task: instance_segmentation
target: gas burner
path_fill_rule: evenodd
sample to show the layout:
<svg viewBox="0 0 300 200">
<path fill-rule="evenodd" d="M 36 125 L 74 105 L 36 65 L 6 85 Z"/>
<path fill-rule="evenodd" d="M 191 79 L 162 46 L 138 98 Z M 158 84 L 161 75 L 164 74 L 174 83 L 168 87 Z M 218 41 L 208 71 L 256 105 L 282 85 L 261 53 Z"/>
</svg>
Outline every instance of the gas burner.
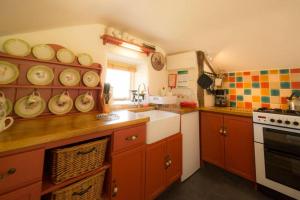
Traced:
<svg viewBox="0 0 300 200">
<path fill-rule="evenodd" d="M 259 108 L 255 111 L 259 112 L 270 113 L 278 114 L 282 114 L 285 112 L 281 109 L 276 109 L 278 108 L 273 109 L 262 107 L 263 108 Z"/>
</svg>

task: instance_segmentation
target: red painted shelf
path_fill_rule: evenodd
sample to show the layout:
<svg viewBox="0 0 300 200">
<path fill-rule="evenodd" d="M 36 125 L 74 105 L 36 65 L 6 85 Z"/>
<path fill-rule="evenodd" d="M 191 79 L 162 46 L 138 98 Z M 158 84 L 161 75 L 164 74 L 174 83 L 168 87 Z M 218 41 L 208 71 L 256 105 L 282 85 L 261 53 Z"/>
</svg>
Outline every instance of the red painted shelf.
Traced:
<svg viewBox="0 0 300 200">
<path fill-rule="evenodd" d="M 109 35 L 105 34 L 101 36 L 101 38 L 103 41 L 103 43 L 104 45 L 108 43 L 111 44 L 122 47 L 130 49 L 136 51 L 144 53 L 148 56 L 150 53 L 154 53 L 155 51 L 156 50 L 143 46 L 130 42 L 114 37 L 113 37 Z"/>
<path fill-rule="evenodd" d="M 101 167 L 97 169 L 90 172 L 85 173 L 74 178 L 72 178 L 58 184 L 56 184 L 52 183 L 49 177 L 45 177 L 42 184 L 42 195 L 44 195 L 50 193 L 66 186 L 81 180 L 85 178 L 89 177 L 98 173 L 102 171 L 110 168 L 112 166 L 108 163 L 103 163 L 105 164 Z"/>
<path fill-rule="evenodd" d="M 99 86 L 98 87 L 94 87 L 78 86 L 59 86 L 61 85 L 55 86 L 52 85 L 48 86 L 32 85 L 24 85 L 10 84 L 6 85 L 2 84 L 0 86 L 2 88 L 25 88 L 42 89 L 64 89 L 68 90 L 69 89 L 86 90 L 100 90 L 103 88 Z"/>
</svg>

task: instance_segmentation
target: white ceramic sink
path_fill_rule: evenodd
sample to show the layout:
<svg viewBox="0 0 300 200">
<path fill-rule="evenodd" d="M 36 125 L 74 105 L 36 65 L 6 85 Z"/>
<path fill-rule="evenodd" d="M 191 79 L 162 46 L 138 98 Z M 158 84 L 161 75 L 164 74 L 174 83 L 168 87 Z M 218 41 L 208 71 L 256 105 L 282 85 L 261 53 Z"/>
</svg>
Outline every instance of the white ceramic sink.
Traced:
<svg viewBox="0 0 300 200">
<path fill-rule="evenodd" d="M 141 117 L 150 117 L 150 121 L 147 124 L 147 128 L 146 143 L 149 144 L 153 143 L 168 137 L 177 133 L 180 131 L 180 115 L 175 113 L 157 110 L 150 110 L 152 111 L 140 112 L 139 112 L 135 114 Z"/>
</svg>

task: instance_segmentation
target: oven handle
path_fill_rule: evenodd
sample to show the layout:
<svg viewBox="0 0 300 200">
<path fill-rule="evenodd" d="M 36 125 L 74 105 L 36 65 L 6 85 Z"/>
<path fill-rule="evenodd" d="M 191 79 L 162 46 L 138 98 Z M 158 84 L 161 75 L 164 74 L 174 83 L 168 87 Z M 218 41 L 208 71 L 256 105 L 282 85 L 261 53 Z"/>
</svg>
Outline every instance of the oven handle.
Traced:
<svg viewBox="0 0 300 200">
<path fill-rule="evenodd" d="M 276 150 L 266 147 L 266 146 L 265 144 L 264 149 L 266 152 L 269 152 L 282 157 L 285 157 L 293 159 L 298 160 L 300 161 L 300 156 L 294 155 L 295 154 L 290 154 L 280 151 Z"/>
</svg>

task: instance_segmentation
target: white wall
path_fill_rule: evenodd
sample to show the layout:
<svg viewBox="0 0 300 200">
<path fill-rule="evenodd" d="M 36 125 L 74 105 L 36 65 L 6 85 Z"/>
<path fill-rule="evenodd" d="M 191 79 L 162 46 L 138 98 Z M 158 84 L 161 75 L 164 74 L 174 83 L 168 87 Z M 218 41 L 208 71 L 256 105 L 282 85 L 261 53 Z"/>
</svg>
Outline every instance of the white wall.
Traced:
<svg viewBox="0 0 300 200">
<path fill-rule="evenodd" d="M 3 51 L 2 47 L 2 43 L 7 39 L 12 38 L 18 38 L 22 39 L 26 41 L 33 46 L 37 44 L 58 44 L 64 46 L 72 51 L 76 54 L 84 52 L 89 53 L 93 57 L 94 61 L 99 63 L 103 65 L 104 69 L 103 78 L 105 73 L 105 68 L 107 64 L 108 54 L 114 54 L 120 56 L 126 57 L 132 60 L 136 60 L 141 63 L 147 64 L 148 72 L 148 82 L 149 90 L 151 94 L 157 94 L 162 86 L 167 84 L 167 73 L 166 69 L 158 72 L 153 69 L 150 62 L 150 56 L 148 57 L 144 54 L 132 51 L 124 48 L 111 45 L 103 45 L 100 36 L 104 34 L 105 30 L 105 26 L 101 24 L 93 24 L 89 25 L 85 25 L 66 27 L 33 32 L 9 35 L 0 37 L 0 50 Z M 164 54 L 164 50 L 158 47 L 156 49 Z"/>
</svg>

